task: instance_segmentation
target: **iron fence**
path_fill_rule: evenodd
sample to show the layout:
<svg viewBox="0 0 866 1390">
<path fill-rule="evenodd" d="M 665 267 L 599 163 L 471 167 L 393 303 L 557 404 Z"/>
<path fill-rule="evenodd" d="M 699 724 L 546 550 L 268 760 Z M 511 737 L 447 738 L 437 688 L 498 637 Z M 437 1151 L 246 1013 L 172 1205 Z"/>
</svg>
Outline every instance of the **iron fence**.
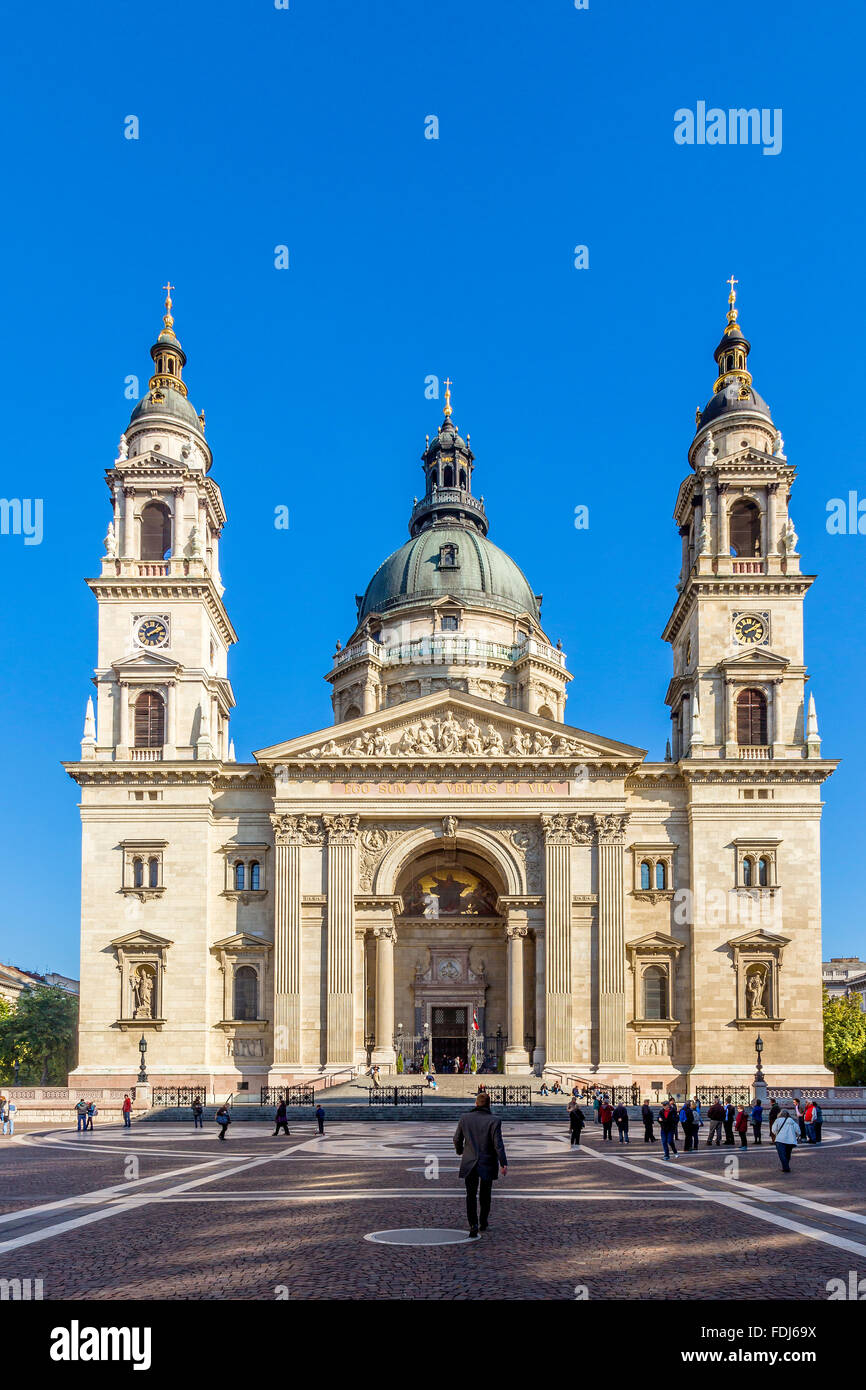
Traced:
<svg viewBox="0 0 866 1390">
<path fill-rule="evenodd" d="M 163 1087 L 155 1086 L 152 1093 L 152 1105 L 170 1107 L 191 1107 L 195 1101 L 199 1101 L 203 1106 L 207 1104 L 207 1093 L 205 1088 L 187 1087 Z M 224 1103 L 231 1104 L 231 1097 Z"/>
<path fill-rule="evenodd" d="M 494 1085 L 490 1086 L 485 1083 L 483 1088 L 490 1098 L 491 1105 L 514 1106 L 527 1106 L 532 1104 L 532 1093 L 530 1085 Z"/>
<path fill-rule="evenodd" d="M 315 1086 L 311 1083 L 302 1083 L 297 1085 L 270 1087 L 261 1087 L 260 1098 L 260 1105 L 265 1106 L 278 1105 L 282 1100 L 289 1106 L 295 1106 L 316 1105 L 316 1099 Z"/>
<path fill-rule="evenodd" d="M 700 1102 L 702 1106 L 712 1104 L 717 1098 L 724 1105 L 729 1099 L 733 1104 L 747 1106 L 752 1104 L 751 1086 L 729 1085 L 721 1083 L 713 1086 L 699 1086 L 694 1089 L 694 1099 Z"/>
<path fill-rule="evenodd" d="M 370 1087 L 368 1095 L 369 1105 L 422 1105 L 424 1088 L 419 1085 L 408 1085 L 406 1086 L 382 1087 Z"/>
</svg>

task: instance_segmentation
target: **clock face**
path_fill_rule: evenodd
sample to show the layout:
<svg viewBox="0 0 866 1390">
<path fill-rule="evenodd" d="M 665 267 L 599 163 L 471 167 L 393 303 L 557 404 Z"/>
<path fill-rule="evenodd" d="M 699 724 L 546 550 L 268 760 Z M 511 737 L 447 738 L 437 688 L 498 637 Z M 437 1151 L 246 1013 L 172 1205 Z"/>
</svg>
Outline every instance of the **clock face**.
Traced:
<svg viewBox="0 0 866 1390">
<path fill-rule="evenodd" d="M 140 645 L 148 647 L 156 647 L 166 645 L 168 634 L 166 625 L 162 620 L 155 618 L 150 618 L 142 621 L 138 626 L 136 636 Z"/>
<path fill-rule="evenodd" d="M 761 619 L 752 615 L 744 615 L 736 622 L 734 631 L 737 641 L 743 644 L 752 644 L 762 641 L 765 635 L 765 626 Z"/>
</svg>

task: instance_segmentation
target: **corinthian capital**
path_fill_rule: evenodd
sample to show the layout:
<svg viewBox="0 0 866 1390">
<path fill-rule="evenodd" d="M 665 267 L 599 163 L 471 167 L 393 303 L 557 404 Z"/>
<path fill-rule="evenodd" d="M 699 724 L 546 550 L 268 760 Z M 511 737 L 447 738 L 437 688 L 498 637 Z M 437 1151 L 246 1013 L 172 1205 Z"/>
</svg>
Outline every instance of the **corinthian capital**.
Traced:
<svg viewBox="0 0 866 1390">
<path fill-rule="evenodd" d="M 320 845 L 323 840 L 322 822 L 320 818 L 305 815 L 272 814 L 270 818 L 273 825 L 276 845 Z"/>
<path fill-rule="evenodd" d="M 356 844 L 360 816 L 340 813 L 341 814 L 325 815 L 322 819 L 329 845 L 341 844 L 346 845 Z"/>
<path fill-rule="evenodd" d="M 596 814 L 593 819 L 599 844 L 612 845 L 624 845 L 626 826 L 629 818 L 627 814 Z"/>
<path fill-rule="evenodd" d="M 552 844 L 585 845 L 591 843 L 593 830 L 590 818 L 573 815 L 561 814 L 542 815 L 541 820 L 546 842 Z"/>
</svg>

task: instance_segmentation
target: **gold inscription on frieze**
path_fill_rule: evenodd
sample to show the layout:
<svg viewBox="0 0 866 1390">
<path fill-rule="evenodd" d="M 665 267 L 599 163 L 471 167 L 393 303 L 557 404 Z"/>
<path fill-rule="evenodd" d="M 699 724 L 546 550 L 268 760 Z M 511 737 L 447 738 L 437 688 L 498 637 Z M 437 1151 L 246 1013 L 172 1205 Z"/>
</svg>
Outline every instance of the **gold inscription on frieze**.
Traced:
<svg viewBox="0 0 866 1390">
<path fill-rule="evenodd" d="M 331 782 L 331 791 L 334 796 L 431 797 L 445 798 L 466 796 L 473 797 L 500 796 L 512 797 L 541 796 L 563 797 L 568 795 L 568 783 L 560 781 L 476 781 L 447 782 L 435 781 L 403 781 L 399 782 L 369 781 Z"/>
</svg>

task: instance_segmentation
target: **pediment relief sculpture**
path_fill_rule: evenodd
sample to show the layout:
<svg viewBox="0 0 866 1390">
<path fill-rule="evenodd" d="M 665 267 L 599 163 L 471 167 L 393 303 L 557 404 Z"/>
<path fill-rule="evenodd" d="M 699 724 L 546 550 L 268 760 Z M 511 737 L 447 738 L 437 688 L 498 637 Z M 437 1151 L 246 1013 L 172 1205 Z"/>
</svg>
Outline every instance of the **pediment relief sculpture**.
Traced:
<svg viewBox="0 0 866 1390">
<path fill-rule="evenodd" d="M 529 730 L 516 725 L 503 731 L 492 722 L 480 723 L 470 716 L 458 720 L 452 712 L 446 712 L 443 717 L 424 719 L 412 726 L 386 731 L 382 726 L 359 732 L 350 741 L 340 742 L 332 737 L 321 746 L 299 750 L 297 758 L 311 759 L 332 757 L 407 758 L 427 757 L 435 755 L 495 758 L 502 757 L 592 757 L 594 752 L 567 735 L 552 735 L 540 730 Z"/>
</svg>

